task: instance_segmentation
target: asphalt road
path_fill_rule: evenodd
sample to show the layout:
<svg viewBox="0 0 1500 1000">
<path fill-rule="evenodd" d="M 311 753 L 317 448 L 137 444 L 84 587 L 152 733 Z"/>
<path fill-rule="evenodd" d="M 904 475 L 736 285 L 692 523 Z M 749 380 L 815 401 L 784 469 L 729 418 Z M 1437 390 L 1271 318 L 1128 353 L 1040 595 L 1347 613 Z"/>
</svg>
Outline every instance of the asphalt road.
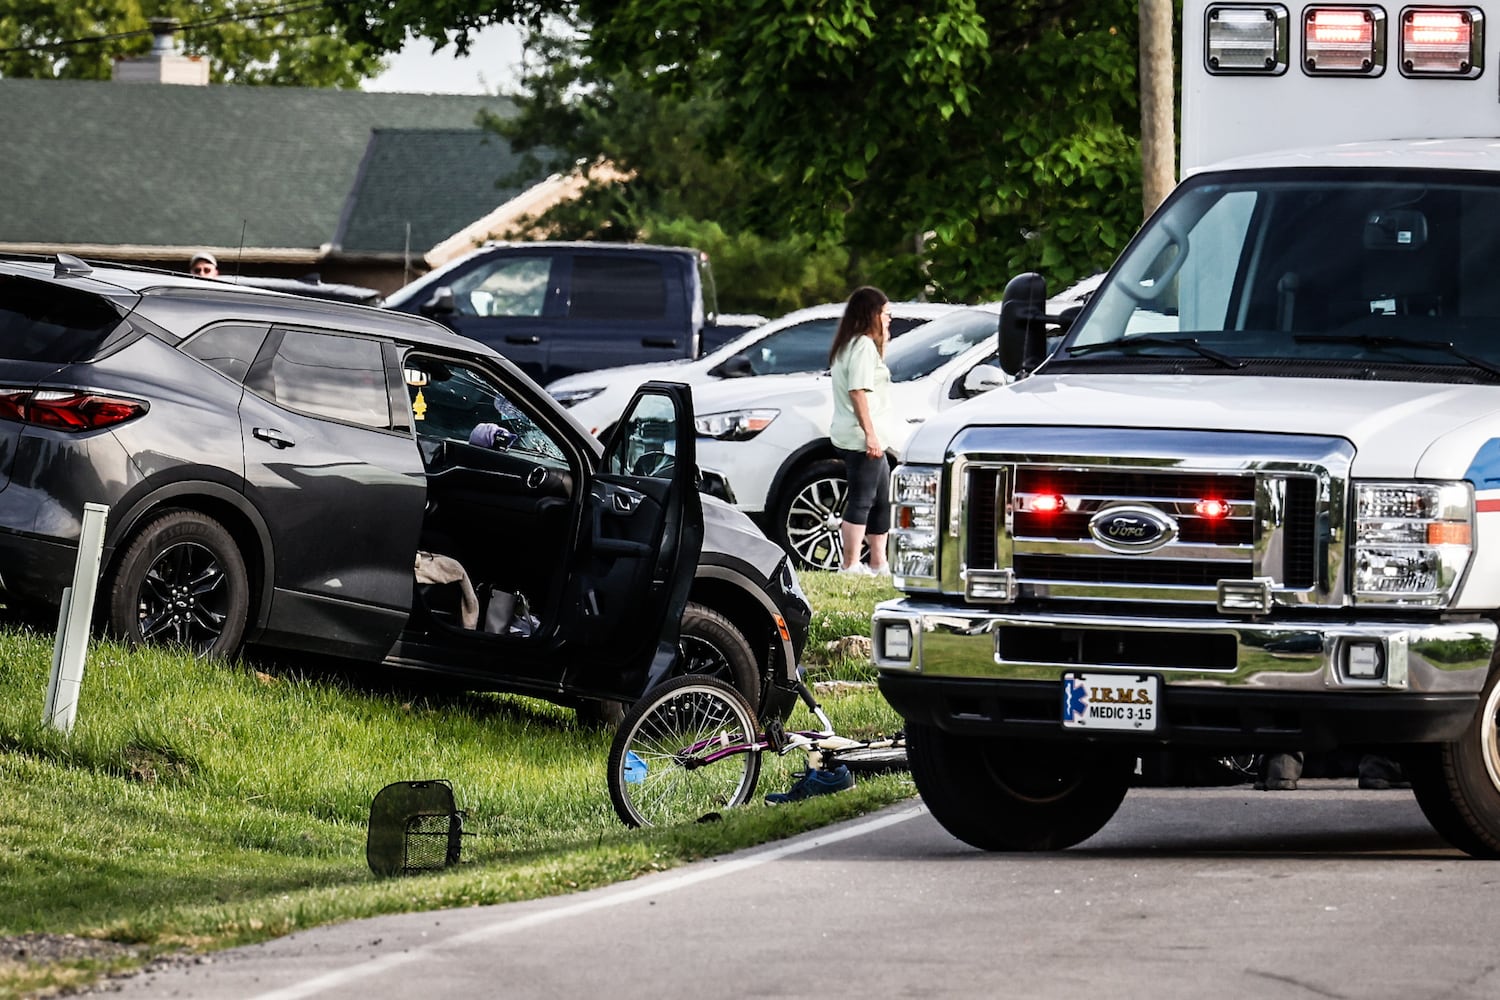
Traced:
<svg viewBox="0 0 1500 1000">
<path fill-rule="evenodd" d="M 915 801 L 810 835 L 583 894 L 509 905 L 380 918 L 324 928 L 123 981 L 125 997 L 397 999 L 463 997 L 772 997 L 1239 998 L 1494 998 L 1500 995 L 1500 863 L 1474 861 L 1445 846 L 1427 824 L 1408 791 L 1361 791 L 1344 781 L 1305 781 L 1297 792 L 1257 792 L 1248 788 L 1134 789 L 1111 825 L 1087 843 L 1067 852 L 1028 855 L 980 853 L 950 838 Z"/>
</svg>

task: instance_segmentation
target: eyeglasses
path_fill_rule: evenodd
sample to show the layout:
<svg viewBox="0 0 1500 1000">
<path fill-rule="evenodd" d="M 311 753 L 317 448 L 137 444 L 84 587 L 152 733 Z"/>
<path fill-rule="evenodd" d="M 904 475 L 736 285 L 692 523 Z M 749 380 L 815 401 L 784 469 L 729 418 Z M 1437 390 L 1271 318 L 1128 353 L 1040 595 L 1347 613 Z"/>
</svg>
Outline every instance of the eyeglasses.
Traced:
<svg viewBox="0 0 1500 1000">
<path fill-rule="evenodd" d="M 212 265 L 202 264 L 192 266 L 191 273 L 198 275 L 210 276 L 214 274 L 216 269 Z"/>
</svg>

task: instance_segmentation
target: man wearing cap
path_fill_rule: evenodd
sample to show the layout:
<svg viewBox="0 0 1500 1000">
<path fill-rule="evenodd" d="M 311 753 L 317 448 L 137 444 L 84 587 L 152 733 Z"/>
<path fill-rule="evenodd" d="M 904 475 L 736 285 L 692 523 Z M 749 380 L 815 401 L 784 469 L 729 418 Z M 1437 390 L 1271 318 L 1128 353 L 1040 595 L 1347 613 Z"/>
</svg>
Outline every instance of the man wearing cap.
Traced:
<svg viewBox="0 0 1500 1000">
<path fill-rule="evenodd" d="M 190 260 L 189 272 L 196 276 L 205 277 L 215 277 L 219 276 L 217 261 L 214 255 L 207 251 L 199 251 Z"/>
</svg>

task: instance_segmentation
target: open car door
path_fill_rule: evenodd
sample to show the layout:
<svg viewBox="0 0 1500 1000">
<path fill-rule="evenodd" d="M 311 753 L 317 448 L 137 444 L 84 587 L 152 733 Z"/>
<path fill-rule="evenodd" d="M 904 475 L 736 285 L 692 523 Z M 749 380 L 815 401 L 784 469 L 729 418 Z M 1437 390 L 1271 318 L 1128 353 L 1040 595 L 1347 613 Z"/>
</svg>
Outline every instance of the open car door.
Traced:
<svg viewBox="0 0 1500 1000">
<path fill-rule="evenodd" d="M 676 383 L 648 382 L 641 386 L 605 445 L 605 453 L 589 489 L 572 585 L 575 604 L 571 618 L 586 655 L 569 657 L 568 686 L 591 689 L 631 701 L 668 674 L 678 655 L 678 632 L 704 538 L 701 502 L 696 486 L 696 457 L 690 387 Z"/>
</svg>

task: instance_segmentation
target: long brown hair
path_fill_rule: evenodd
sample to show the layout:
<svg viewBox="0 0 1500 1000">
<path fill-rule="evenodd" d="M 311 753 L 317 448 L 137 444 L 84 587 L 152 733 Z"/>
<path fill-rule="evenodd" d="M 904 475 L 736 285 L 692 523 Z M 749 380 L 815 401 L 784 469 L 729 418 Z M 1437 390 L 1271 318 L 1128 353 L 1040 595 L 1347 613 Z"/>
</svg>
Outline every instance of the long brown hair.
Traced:
<svg viewBox="0 0 1500 1000">
<path fill-rule="evenodd" d="M 849 298 L 833 339 L 829 353 L 829 366 L 833 365 L 838 355 L 857 337 L 868 334 L 874 341 L 882 357 L 885 345 L 879 334 L 880 326 L 880 313 L 889 300 L 885 293 L 873 286 L 862 286 L 854 291 Z"/>
</svg>

